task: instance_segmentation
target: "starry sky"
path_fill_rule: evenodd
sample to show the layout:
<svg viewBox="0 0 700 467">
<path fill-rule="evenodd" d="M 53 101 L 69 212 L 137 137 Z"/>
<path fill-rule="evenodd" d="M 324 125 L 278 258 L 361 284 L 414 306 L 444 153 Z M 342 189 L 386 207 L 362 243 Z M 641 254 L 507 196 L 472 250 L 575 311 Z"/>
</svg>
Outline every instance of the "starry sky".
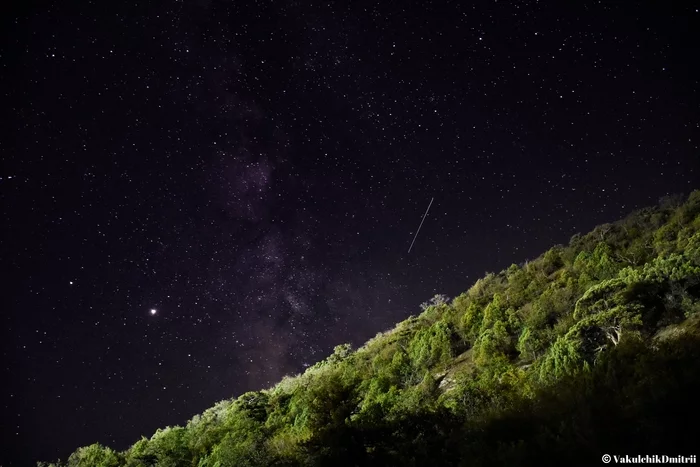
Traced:
<svg viewBox="0 0 700 467">
<path fill-rule="evenodd" d="M 673 193 L 700 188 L 699 2 L 475 2 L 337 2 L 180 0 L 148 2 L 26 2 L 3 9 L 0 57 L 3 110 L 0 179 L 2 219 L 2 440 L 1 466 L 67 457 L 77 446 L 100 442 L 120 449 L 166 425 L 180 424 L 220 400 L 272 385 L 284 375 L 298 373 L 347 341 L 356 346 L 412 314 L 436 292 L 456 296 L 482 275 L 535 257 L 551 246 Z M 431 198 L 433 203 L 409 255 L 408 249 Z"/>
</svg>

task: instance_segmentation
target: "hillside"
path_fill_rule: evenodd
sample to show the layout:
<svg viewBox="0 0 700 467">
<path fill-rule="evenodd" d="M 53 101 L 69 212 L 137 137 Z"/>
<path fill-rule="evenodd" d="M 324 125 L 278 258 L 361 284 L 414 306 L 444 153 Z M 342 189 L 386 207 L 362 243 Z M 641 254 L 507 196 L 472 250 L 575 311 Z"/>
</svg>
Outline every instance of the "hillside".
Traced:
<svg viewBox="0 0 700 467">
<path fill-rule="evenodd" d="M 274 387 L 223 401 L 179 427 L 167 427 L 139 440 L 123 453 L 96 444 L 77 449 L 63 466 L 190 466 L 405 465 L 600 465 L 602 455 L 693 454 L 698 445 L 692 427 L 700 414 L 696 399 L 700 385 L 700 190 L 686 198 L 666 198 L 656 207 L 643 209 L 616 223 L 597 226 L 590 234 L 573 236 L 568 246 L 555 246 L 536 259 L 484 277 L 455 299 L 438 296 L 421 306 L 422 312 L 379 334 L 357 350 L 340 344 L 331 356 L 297 376 L 285 378 Z"/>
</svg>

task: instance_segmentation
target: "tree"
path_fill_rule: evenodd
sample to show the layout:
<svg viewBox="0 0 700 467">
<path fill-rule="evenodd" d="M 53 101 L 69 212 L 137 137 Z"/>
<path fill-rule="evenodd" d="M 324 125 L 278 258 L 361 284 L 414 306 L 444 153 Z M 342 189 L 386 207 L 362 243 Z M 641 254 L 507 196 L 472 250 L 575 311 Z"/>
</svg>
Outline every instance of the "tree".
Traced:
<svg viewBox="0 0 700 467">
<path fill-rule="evenodd" d="M 79 448 L 68 458 L 67 467 L 117 467 L 122 465 L 122 457 L 109 447 L 105 447 L 98 443 Z"/>
<path fill-rule="evenodd" d="M 241 414 L 259 423 L 263 423 L 267 420 L 268 414 L 268 406 L 269 396 L 266 392 L 260 391 L 250 391 L 240 396 L 234 403 L 234 410 L 237 410 Z"/>
<path fill-rule="evenodd" d="M 566 376 L 575 374 L 582 366 L 583 360 L 580 353 L 580 342 L 568 337 L 559 337 L 554 343 L 550 349 L 539 367 L 539 379 L 543 382 L 551 382 Z"/>
<path fill-rule="evenodd" d="M 498 356 L 505 357 L 512 352 L 513 347 L 511 338 L 506 328 L 506 324 L 501 320 L 496 320 L 492 327 L 483 331 L 479 337 L 474 347 L 475 351 L 475 360 L 478 364 L 485 365 Z"/>
<path fill-rule="evenodd" d="M 466 340 L 473 345 L 479 335 L 482 325 L 483 315 L 481 307 L 474 302 L 471 302 L 465 311 L 461 321 L 462 332 Z"/>
<path fill-rule="evenodd" d="M 452 340 L 452 333 L 447 324 L 441 321 L 438 321 L 430 327 L 422 330 L 417 333 L 412 340 L 409 346 L 408 353 L 416 369 L 421 370 L 427 369 L 435 365 L 447 362 L 452 356 L 451 342 Z"/>
<path fill-rule="evenodd" d="M 352 351 L 352 346 L 348 342 L 344 344 L 338 345 L 334 347 L 334 353 L 326 360 L 330 363 L 338 363 L 346 359 L 350 355 Z"/>
<path fill-rule="evenodd" d="M 560 246 L 556 246 L 545 253 L 542 260 L 542 270 L 545 275 L 550 275 L 556 271 L 564 265 L 562 258 L 562 252 L 563 248 Z"/>
<path fill-rule="evenodd" d="M 423 302 L 420 306 L 421 310 L 426 311 L 430 307 L 440 307 L 449 303 L 449 297 L 443 294 L 437 294 L 431 298 L 428 302 Z"/>
<path fill-rule="evenodd" d="M 518 338 L 516 349 L 525 361 L 531 361 L 540 357 L 545 351 L 551 342 L 551 333 L 544 332 L 541 330 L 531 329 L 524 326 Z"/>
<path fill-rule="evenodd" d="M 160 429 L 152 436 L 148 445 L 148 452 L 156 457 L 158 467 L 177 467 L 182 465 L 191 460 L 192 456 L 187 447 L 184 427 L 167 427 L 164 429 Z"/>
<path fill-rule="evenodd" d="M 607 309 L 611 307 L 621 299 L 619 293 L 627 287 L 627 283 L 624 279 L 616 278 L 603 281 L 596 285 L 590 287 L 576 303 L 574 310 L 574 318 L 579 320 L 591 314 Z"/>
</svg>

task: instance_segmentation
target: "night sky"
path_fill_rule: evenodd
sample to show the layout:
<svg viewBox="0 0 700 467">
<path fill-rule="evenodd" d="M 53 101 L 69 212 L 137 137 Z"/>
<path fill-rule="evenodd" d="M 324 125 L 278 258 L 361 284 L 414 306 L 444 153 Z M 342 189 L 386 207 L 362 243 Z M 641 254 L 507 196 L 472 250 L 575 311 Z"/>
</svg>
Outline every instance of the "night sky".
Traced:
<svg viewBox="0 0 700 467">
<path fill-rule="evenodd" d="M 415 2 L 345 3 L 184 1 L 25 3 L 3 11 L 0 55 L 3 108 L 0 179 L 2 219 L 2 466 L 66 457 L 78 446 L 99 442 L 120 449 L 166 425 L 182 424 L 217 401 L 271 385 L 327 356 L 335 345 L 350 341 L 355 346 L 420 310 L 419 304 L 439 292 L 455 297 L 485 273 L 533 258 L 555 244 L 656 201 L 663 195 L 700 188 L 700 2 L 621 3 L 617 2 Z M 409 247 L 431 198 L 434 202 L 409 255 Z"/>
</svg>

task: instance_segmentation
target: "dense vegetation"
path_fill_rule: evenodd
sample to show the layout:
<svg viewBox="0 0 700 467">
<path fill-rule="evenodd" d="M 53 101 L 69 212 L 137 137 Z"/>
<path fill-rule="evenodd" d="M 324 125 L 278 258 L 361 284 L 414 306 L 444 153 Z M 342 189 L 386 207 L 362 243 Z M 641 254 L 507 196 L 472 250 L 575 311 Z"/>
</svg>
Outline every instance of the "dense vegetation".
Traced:
<svg viewBox="0 0 700 467">
<path fill-rule="evenodd" d="M 700 412 L 696 399 L 700 386 L 700 190 L 686 198 L 664 198 L 658 207 L 643 209 L 614 224 L 601 225 L 586 235 L 575 235 L 567 246 L 555 246 L 537 259 L 482 278 L 466 292 L 451 300 L 439 295 L 422 305 L 422 311 L 353 351 L 349 345 L 339 345 L 331 356 L 296 377 L 287 377 L 271 389 L 245 393 L 236 399 L 222 401 L 181 427 L 166 427 L 121 453 L 97 444 L 77 449 L 63 466 L 186 466 L 209 467 L 241 466 L 358 465 L 599 465 L 602 454 L 690 454 L 697 445 L 694 428 Z"/>
</svg>

